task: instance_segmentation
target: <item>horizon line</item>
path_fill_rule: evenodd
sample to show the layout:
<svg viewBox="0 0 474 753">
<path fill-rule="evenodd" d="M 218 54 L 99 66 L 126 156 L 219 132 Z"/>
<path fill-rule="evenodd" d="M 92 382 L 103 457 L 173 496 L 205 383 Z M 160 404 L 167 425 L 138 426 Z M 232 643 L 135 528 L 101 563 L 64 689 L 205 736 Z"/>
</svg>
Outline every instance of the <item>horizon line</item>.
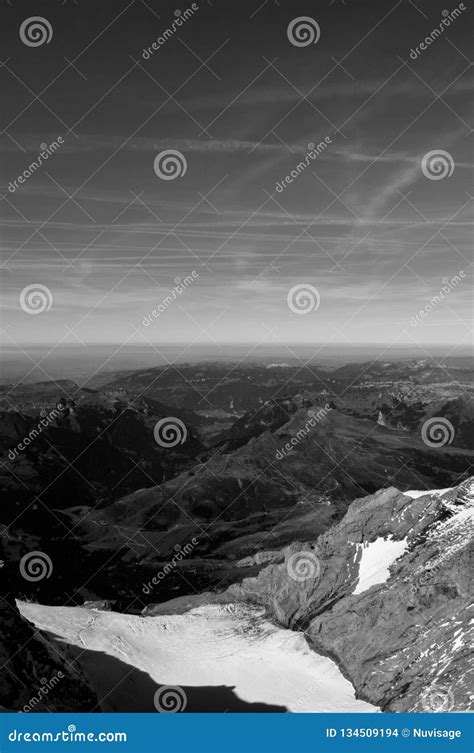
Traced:
<svg viewBox="0 0 474 753">
<path fill-rule="evenodd" d="M 235 347 L 271 348 L 275 349 L 280 346 L 303 347 L 319 346 L 336 348 L 381 347 L 394 349 L 399 348 L 421 349 L 425 347 L 443 347 L 474 349 L 474 343 L 470 345 L 465 343 L 441 342 L 434 343 L 430 342 L 418 343 L 402 342 L 390 344 L 385 341 L 365 341 L 356 343 L 317 341 L 283 341 L 271 343 L 259 343 L 255 341 L 241 341 L 219 342 L 205 344 L 201 343 L 195 343 L 189 344 L 187 340 L 168 342 L 143 344 L 139 343 L 124 343 L 118 340 L 110 340 L 106 341 L 94 341 L 83 343 L 65 343 L 61 345 L 53 342 L 23 342 L 16 345 L 0 343 L 0 350 L 20 350 L 26 347 L 50 347 L 55 350 L 64 347 L 78 349 L 106 346 L 119 346 L 123 349 L 134 347 L 146 348 L 187 346 L 187 348 L 202 348 L 215 349 Z"/>
</svg>

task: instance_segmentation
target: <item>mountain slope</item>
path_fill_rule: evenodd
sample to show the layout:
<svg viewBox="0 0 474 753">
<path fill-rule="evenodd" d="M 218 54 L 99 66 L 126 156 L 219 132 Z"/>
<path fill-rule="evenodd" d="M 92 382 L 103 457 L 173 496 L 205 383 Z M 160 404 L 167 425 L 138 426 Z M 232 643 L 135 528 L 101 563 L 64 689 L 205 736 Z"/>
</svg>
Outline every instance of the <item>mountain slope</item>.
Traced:
<svg viewBox="0 0 474 753">
<path fill-rule="evenodd" d="M 469 644 L 469 612 L 472 596 L 471 576 L 474 510 L 474 478 L 451 490 L 424 494 L 413 498 L 392 488 L 353 502 L 343 520 L 312 543 L 293 545 L 285 551 L 285 564 L 269 564 L 257 577 L 230 587 L 223 598 L 251 601 L 263 605 L 282 624 L 304 631 L 310 645 L 334 658 L 355 686 L 358 696 L 388 711 L 466 710 L 470 708 L 473 673 Z M 376 543 L 381 552 L 394 540 L 400 544 L 388 559 L 378 554 L 362 567 L 365 551 Z"/>
</svg>

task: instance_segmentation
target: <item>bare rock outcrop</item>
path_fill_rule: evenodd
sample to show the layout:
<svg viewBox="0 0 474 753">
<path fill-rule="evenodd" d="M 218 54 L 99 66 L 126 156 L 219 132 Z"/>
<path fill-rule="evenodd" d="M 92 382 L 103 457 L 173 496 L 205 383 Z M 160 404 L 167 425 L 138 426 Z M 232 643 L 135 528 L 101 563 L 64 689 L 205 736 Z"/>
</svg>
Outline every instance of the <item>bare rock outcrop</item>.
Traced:
<svg viewBox="0 0 474 753">
<path fill-rule="evenodd" d="M 465 711 L 472 707 L 473 670 L 469 662 L 469 633 L 468 616 L 472 593 L 471 585 L 474 482 L 471 478 L 454 489 L 411 496 L 390 488 L 354 502 L 341 522 L 311 543 L 295 544 L 285 550 L 285 563 L 268 565 L 257 577 L 246 579 L 226 591 L 225 597 L 263 604 L 278 622 L 297 630 L 302 630 L 315 650 L 331 656 L 354 684 L 358 696 L 388 711 Z M 384 563 L 384 551 L 391 547 L 399 555 Z"/>
</svg>

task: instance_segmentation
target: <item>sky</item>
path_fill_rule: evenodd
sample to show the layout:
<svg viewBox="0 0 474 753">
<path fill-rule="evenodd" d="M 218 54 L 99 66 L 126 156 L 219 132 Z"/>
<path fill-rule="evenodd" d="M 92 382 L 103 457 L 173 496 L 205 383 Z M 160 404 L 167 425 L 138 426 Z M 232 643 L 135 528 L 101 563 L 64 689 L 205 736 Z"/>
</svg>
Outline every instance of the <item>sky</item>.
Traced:
<svg viewBox="0 0 474 753">
<path fill-rule="evenodd" d="M 471 343 L 472 299 L 472 68 L 469 61 L 471 5 L 420 50 L 419 46 L 455 7 L 432 0 L 291 2 L 287 0 L 204 0 L 193 6 L 141 0 L 97 4 L 84 0 L 47 1 L 2 3 L 0 80 L 6 101 L 2 112 L 1 257 L 1 343 L 10 349 L 34 344 L 57 347 L 107 342 L 121 345 L 243 343 L 413 344 L 422 349 L 443 342 L 454 349 Z M 44 44 L 25 44 L 24 21 L 39 14 L 49 23 Z M 157 155 L 170 149 L 178 153 L 182 174 L 163 180 Z M 21 185 L 17 179 L 38 156 L 41 146 L 56 141 L 59 146 Z M 423 173 L 424 156 L 441 150 L 448 174 Z M 300 17 L 310 17 L 314 40 L 292 36 Z M 294 311 L 298 285 L 309 291 L 309 311 Z M 447 280 L 453 280 L 441 301 L 429 306 Z M 310 159 L 308 144 L 326 144 Z M 162 37 L 181 14 L 181 25 Z M 39 286 L 39 299 L 28 297 Z M 177 279 L 188 283 L 176 291 Z"/>
</svg>

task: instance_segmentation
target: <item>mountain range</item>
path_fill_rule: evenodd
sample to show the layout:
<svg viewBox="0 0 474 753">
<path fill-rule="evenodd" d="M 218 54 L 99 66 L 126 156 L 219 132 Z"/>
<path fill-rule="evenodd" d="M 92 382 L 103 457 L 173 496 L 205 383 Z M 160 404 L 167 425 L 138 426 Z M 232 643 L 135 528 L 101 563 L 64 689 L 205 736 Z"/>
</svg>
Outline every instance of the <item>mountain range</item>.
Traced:
<svg viewBox="0 0 474 753">
<path fill-rule="evenodd" d="M 44 665 L 50 644 L 57 648 L 17 612 L 15 600 L 70 607 L 83 605 L 130 614 L 154 615 L 204 604 L 240 602 L 262 606 L 276 623 L 302 633 L 315 652 L 331 657 L 354 685 L 357 696 L 386 711 L 423 710 L 423 696 L 435 684 L 450 687 L 457 710 L 469 707 L 464 641 L 467 616 L 469 527 L 472 516 L 472 371 L 465 358 L 448 365 L 456 381 L 434 362 L 416 361 L 351 365 L 330 370 L 280 364 L 179 366 L 99 375 L 83 388 L 68 380 L 3 386 L 0 391 L 1 485 L 4 501 L 0 522 L 4 559 L 4 636 L 7 647 L 31 632 L 29 665 L 17 661 L 15 676 Z M 401 557 L 391 562 L 386 580 L 356 594 L 354 589 L 367 547 L 405 541 Z M 288 560 L 308 551 L 317 563 L 317 577 L 295 582 L 288 574 Z M 20 565 L 31 551 L 45 554 L 53 572 L 46 578 L 25 578 Z M 77 704 L 97 702 L 97 693 L 79 665 Z M 16 709 L 23 701 L 20 685 L 9 678 L 6 707 Z M 176 438 L 157 430 L 171 422 Z"/>
</svg>

